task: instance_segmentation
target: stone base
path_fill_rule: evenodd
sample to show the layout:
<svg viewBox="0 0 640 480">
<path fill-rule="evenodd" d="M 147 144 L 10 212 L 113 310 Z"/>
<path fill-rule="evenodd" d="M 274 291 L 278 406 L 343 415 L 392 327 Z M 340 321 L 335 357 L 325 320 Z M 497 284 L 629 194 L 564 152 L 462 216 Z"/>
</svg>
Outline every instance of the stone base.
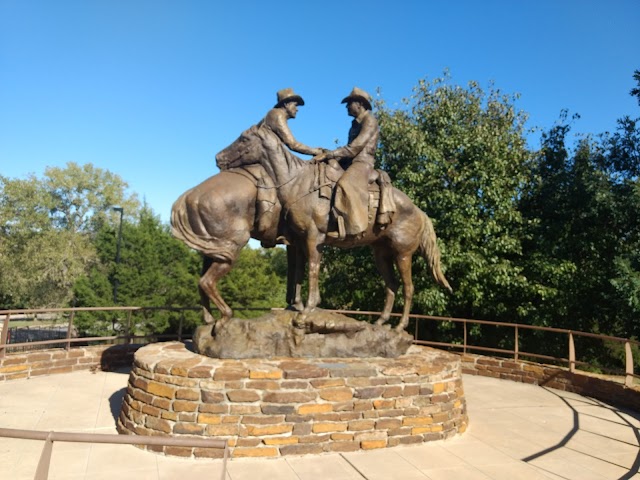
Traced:
<svg viewBox="0 0 640 480">
<path fill-rule="evenodd" d="M 180 342 L 145 345 L 136 354 L 117 428 L 123 434 L 154 435 L 194 435 L 228 440 L 234 457 L 277 457 L 282 455 L 365 450 L 444 439 L 465 431 L 468 422 L 459 356 L 429 348 L 412 346 L 406 354 L 394 359 L 378 358 L 330 358 L 318 359 L 290 358 L 227 360 L 216 359 L 191 353 Z M 187 457 L 215 457 L 223 455 L 221 450 L 198 448 L 146 447 L 162 453 Z"/>
<path fill-rule="evenodd" d="M 298 357 L 314 357 L 318 358 L 335 357 L 382 357 L 393 358 L 404 354 L 412 344 L 413 338 L 407 332 L 392 330 L 388 325 L 375 325 L 318 308 L 304 314 L 293 311 L 275 311 L 254 319 L 232 319 L 226 322 L 218 321 L 214 329 L 211 324 L 198 327 L 194 335 L 194 344 L 197 352 L 210 357 L 242 359 L 249 358 Z"/>
</svg>

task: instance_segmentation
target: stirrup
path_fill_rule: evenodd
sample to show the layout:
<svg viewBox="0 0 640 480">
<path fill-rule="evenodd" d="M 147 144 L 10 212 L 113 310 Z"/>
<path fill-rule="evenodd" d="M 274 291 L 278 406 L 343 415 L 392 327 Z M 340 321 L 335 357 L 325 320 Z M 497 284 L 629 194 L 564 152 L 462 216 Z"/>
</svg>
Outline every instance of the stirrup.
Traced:
<svg viewBox="0 0 640 480">
<path fill-rule="evenodd" d="M 340 215 L 336 215 L 337 227 L 337 231 L 333 231 L 327 232 L 326 236 L 335 239 L 344 240 L 346 236 L 346 231 L 344 222 L 344 218 Z"/>
</svg>

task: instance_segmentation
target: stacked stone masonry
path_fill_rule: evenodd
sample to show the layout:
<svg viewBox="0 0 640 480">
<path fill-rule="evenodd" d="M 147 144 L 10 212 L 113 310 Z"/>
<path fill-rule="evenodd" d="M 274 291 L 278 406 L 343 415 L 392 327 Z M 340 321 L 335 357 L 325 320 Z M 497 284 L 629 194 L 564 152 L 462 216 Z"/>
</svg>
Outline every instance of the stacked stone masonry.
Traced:
<svg viewBox="0 0 640 480">
<path fill-rule="evenodd" d="M 298 358 L 228 360 L 205 357 L 189 352 L 182 343 L 149 344 L 136 353 L 118 424 L 120 433 L 144 435 L 182 435 L 226 439 L 235 457 L 272 457 L 287 455 L 356 451 L 444 439 L 465 431 L 468 422 L 461 376 L 460 357 L 429 348 L 412 347 L 407 354 L 395 359 L 310 359 Z M 219 457 L 224 453 L 217 449 L 162 447 L 147 447 L 152 450 L 178 456 Z"/>
<path fill-rule="evenodd" d="M 127 345 L 115 346 L 104 345 L 88 347 L 75 347 L 68 350 L 62 348 L 20 353 L 9 353 L 4 358 L 0 358 L 0 381 L 12 380 L 59 373 L 67 373 L 75 371 L 96 369 L 109 370 L 117 367 L 131 365 L 134 353 L 140 346 L 136 345 Z"/>
</svg>

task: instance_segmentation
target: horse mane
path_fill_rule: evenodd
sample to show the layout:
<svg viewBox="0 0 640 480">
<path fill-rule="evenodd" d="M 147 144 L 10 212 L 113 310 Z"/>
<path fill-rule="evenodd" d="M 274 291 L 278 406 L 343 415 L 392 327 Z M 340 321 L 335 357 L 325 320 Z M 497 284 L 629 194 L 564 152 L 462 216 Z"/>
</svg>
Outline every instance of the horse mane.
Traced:
<svg viewBox="0 0 640 480">
<path fill-rule="evenodd" d="M 282 141 L 270 128 L 260 125 L 247 130 L 247 133 L 255 135 L 260 139 L 265 150 L 266 156 L 261 163 L 277 183 L 276 176 L 282 178 L 283 176 L 289 178 L 298 174 L 301 170 L 309 167 L 310 163 L 294 155 Z"/>
</svg>

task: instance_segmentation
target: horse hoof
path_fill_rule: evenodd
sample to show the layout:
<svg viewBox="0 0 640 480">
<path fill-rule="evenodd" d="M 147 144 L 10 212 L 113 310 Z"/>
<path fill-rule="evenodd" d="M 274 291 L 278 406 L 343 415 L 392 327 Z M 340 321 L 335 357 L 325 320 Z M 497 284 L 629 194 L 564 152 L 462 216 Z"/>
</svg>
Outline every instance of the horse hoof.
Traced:
<svg viewBox="0 0 640 480">
<path fill-rule="evenodd" d="M 215 319 L 208 310 L 204 309 L 202 311 L 203 315 L 203 319 L 206 325 L 211 325 L 215 324 L 216 320 Z"/>
<path fill-rule="evenodd" d="M 292 303 L 287 306 L 286 309 L 288 311 L 303 312 L 304 310 L 304 305 L 301 303 Z"/>
<path fill-rule="evenodd" d="M 222 317 L 222 318 L 215 322 L 215 324 L 213 328 L 214 333 L 216 333 L 216 334 L 221 331 L 221 330 L 227 322 L 228 322 L 229 318 Z"/>
<path fill-rule="evenodd" d="M 305 312 L 301 312 L 293 319 L 292 324 L 295 328 L 303 329 L 306 327 L 307 321 L 307 313 Z"/>
</svg>

